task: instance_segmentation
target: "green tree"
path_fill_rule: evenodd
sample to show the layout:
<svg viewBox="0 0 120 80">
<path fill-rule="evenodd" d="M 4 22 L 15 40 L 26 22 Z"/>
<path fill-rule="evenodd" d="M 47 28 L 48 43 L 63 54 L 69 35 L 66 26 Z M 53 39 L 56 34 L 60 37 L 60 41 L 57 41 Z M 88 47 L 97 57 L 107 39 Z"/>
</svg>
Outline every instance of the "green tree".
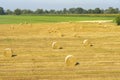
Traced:
<svg viewBox="0 0 120 80">
<path fill-rule="evenodd" d="M 44 14 L 49 14 L 49 12 L 50 11 L 46 10 L 45 9 Z"/>
<path fill-rule="evenodd" d="M 100 14 L 102 12 L 100 8 L 95 8 L 94 13 L 96 14 Z"/>
<path fill-rule="evenodd" d="M 12 15 L 13 13 L 14 12 L 9 9 L 7 9 L 6 12 L 7 15 Z"/>
<path fill-rule="evenodd" d="M 84 9 L 82 8 L 76 8 L 75 11 L 75 13 L 80 14 L 84 13 Z"/>
<path fill-rule="evenodd" d="M 119 13 L 119 8 L 115 8 L 115 13 Z"/>
<path fill-rule="evenodd" d="M 35 12 L 35 14 L 44 14 L 44 10 L 42 9 L 37 9 Z"/>
<path fill-rule="evenodd" d="M 51 14 L 55 14 L 57 12 L 53 9 L 52 9 L 48 12 Z"/>
<path fill-rule="evenodd" d="M 3 8 L 1 6 L 0 8 L 0 15 L 4 15 L 5 13 Z"/>
<path fill-rule="evenodd" d="M 72 14 L 76 12 L 76 8 L 70 8 L 69 11 L 70 14 Z"/>
<path fill-rule="evenodd" d="M 22 13 L 21 9 L 18 9 L 18 8 L 14 10 L 14 14 L 17 15 L 21 15 Z"/>
<path fill-rule="evenodd" d="M 68 14 L 68 11 L 65 7 L 63 10 L 63 14 Z"/>
<path fill-rule="evenodd" d="M 117 16 L 115 20 L 116 20 L 117 25 L 120 25 L 120 16 Z"/>
<path fill-rule="evenodd" d="M 105 14 L 106 13 L 110 14 L 119 13 L 119 9 L 117 8 L 109 7 L 109 8 L 105 10 Z"/>
<path fill-rule="evenodd" d="M 63 14 L 63 11 L 62 10 L 58 10 L 57 9 L 56 14 Z"/>
<path fill-rule="evenodd" d="M 23 11 L 22 9 L 22 14 L 33 14 L 33 11 L 32 11 L 28 9 L 24 9 Z"/>
<path fill-rule="evenodd" d="M 94 10 L 90 9 L 88 9 L 88 13 L 90 14 L 93 14 L 94 12 Z"/>
</svg>

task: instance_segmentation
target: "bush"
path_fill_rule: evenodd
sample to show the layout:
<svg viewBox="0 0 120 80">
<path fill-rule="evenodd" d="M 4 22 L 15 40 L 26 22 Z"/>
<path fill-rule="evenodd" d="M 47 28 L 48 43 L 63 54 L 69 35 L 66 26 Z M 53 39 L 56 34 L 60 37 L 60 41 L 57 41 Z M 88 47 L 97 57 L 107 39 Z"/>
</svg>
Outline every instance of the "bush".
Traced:
<svg viewBox="0 0 120 80">
<path fill-rule="evenodd" d="M 119 24 L 120 26 L 120 16 L 119 16 L 118 17 L 117 16 L 115 20 L 118 26 Z"/>
</svg>

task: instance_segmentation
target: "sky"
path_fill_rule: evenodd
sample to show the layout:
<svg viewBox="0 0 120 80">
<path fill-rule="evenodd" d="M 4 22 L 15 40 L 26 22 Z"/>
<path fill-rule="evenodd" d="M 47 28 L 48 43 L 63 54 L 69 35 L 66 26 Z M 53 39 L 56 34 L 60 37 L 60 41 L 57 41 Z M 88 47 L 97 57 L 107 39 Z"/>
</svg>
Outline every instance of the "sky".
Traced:
<svg viewBox="0 0 120 80">
<path fill-rule="evenodd" d="M 4 7 L 2 8 L 7 9 L 13 10 L 17 8 L 24 9 L 28 9 L 35 10 L 39 8 L 40 9 L 48 9 L 46 10 L 54 9 L 59 10 L 65 8 L 72 8 L 81 7 L 85 9 L 93 9 L 98 7 L 102 9 L 105 9 L 109 7 L 119 8 L 120 10 L 120 0 L 0 0 L 0 7 Z"/>
</svg>

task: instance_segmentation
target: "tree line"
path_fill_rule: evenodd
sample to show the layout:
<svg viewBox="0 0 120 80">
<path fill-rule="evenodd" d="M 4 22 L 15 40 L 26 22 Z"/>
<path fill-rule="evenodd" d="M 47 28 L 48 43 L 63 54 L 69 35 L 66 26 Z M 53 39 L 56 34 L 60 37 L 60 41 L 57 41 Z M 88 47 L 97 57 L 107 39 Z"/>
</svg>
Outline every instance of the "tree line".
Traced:
<svg viewBox="0 0 120 80">
<path fill-rule="evenodd" d="M 49 10 L 40 9 L 36 9 L 35 11 L 28 9 L 20 9 L 18 8 L 13 11 L 9 9 L 5 10 L 4 9 L 3 7 L 0 7 L 0 15 L 20 15 L 31 14 L 35 15 L 33 14 L 37 15 L 48 14 L 119 14 L 120 12 L 119 8 L 116 8 L 110 7 L 106 9 L 94 8 L 96 9 L 84 9 L 80 7 L 74 8 L 68 8 L 70 9 L 65 8 L 61 10 L 57 10 L 53 9 Z"/>
</svg>

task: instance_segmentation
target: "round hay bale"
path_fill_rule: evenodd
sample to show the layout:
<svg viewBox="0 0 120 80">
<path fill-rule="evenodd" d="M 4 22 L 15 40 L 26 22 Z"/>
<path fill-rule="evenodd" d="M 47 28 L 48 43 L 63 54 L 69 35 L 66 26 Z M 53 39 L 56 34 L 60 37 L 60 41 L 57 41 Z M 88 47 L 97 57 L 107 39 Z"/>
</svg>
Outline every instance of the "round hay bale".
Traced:
<svg viewBox="0 0 120 80">
<path fill-rule="evenodd" d="M 73 37 L 77 37 L 78 35 L 79 34 L 75 33 L 74 32 Z"/>
<path fill-rule="evenodd" d="M 69 55 L 65 57 L 65 62 L 66 66 L 75 66 L 79 64 L 80 63 L 76 61 L 78 60 L 72 55 Z"/>
<path fill-rule="evenodd" d="M 4 56 L 7 57 L 12 57 L 13 53 L 13 50 L 10 48 L 6 48 L 4 51 Z"/>
<path fill-rule="evenodd" d="M 55 49 L 63 49 L 62 45 L 61 47 L 60 44 L 57 42 L 53 42 L 52 44 L 52 48 Z"/>
<path fill-rule="evenodd" d="M 88 39 L 85 39 L 83 42 L 83 43 L 85 46 L 89 45 L 89 43 Z"/>
<path fill-rule="evenodd" d="M 94 46 L 92 42 L 90 40 L 86 39 L 83 41 L 83 45 L 86 46 L 90 46 L 90 47 Z"/>
<path fill-rule="evenodd" d="M 55 49 L 56 47 L 56 43 L 58 42 L 53 42 L 52 44 L 52 48 Z"/>
</svg>

